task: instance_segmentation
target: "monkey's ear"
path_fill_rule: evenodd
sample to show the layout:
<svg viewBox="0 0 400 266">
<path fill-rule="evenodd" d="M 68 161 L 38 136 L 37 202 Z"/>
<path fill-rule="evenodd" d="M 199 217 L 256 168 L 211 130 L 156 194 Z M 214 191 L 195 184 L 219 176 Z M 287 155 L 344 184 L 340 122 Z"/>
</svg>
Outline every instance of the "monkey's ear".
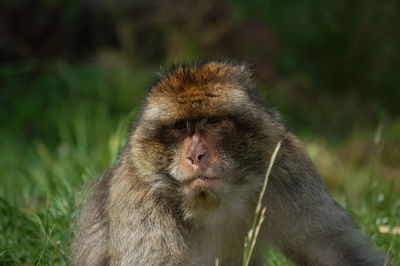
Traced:
<svg viewBox="0 0 400 266">
<path fill-rule="evenodd" d="M 215 60 L 207 61 L 202 64 L 209 72 L 214 73 L 219 73 L 224 76 L 228 79 L 237 82 L 246 87 L 253 87 L 253 74 L 248 63 L 244 62 L 236 62 L 232 60 L 214 59 Z"/>
<path fill-rule="evenodd" d="M 255 87 L 254 78 L 253 72 L 252 72 L 250 64 L 246 62 L 225 61 L 225 62 L 221 63 L 224 64 L 225 68 L 229 74 L 231 80 L 233 80 L 237 82 L 243 86 L 248 89 L 252 89 Z"/>
<path fill-rule="evenodd" d="M 243 85 L 247 88 L 253 88 L 255 84 L 254 85 L 254 80 L 253 78 L 254 76 L 251 70 L 249 65 L 246 63 L 239 63 L 241 64 L 237 64 L 232 67 L 232 72 L 235 78 Z"/>
</svg>

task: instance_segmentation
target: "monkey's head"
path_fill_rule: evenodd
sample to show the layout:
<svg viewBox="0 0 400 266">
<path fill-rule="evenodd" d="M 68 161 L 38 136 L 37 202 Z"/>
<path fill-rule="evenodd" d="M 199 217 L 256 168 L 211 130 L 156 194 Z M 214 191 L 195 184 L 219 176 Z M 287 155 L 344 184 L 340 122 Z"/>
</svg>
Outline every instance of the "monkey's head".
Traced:
<svg viewBox="0 0 400 266">
<path fill-rule="evenodd" d="M 176 66 L 167 71 L 150 89 L 142 114 L 130 139 L 133 161 L 139 176 L 152 185 L 153 191 L 180 197 L 187 215 L 194 216 L 211 210 L 223 203 L 238 197 L 237 193 L 246 193 L 255 194 L 262 183 L 268 161 L 273 148 L 284 130 L 277 115 L 266 107 L 256 94 L 250 72 L 246 66 L 223 62 L 212 61 L 201 64 Z"/>
</svg>

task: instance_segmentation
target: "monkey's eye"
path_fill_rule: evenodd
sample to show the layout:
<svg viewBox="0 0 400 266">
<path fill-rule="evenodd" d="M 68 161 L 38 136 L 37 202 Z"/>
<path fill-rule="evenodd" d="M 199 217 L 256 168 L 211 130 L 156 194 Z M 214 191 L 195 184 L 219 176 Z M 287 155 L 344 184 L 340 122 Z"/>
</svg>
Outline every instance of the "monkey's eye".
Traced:
<svg viewBox="0 0 400 266">
<path fill-rule="evenodd" d="M 186 129 L 187 125 L 187 121 L 181 120 L 179 121 L 178 121 L 172 126 L 176 129 L 181 130 Z"/>
<path fill-rule="evenodd" d="M 215 117 L 210 117 L 208 118 L 206 123 L 209 124 L 215 124 L 221 121 L 222 119 L 221 117 L 217 117 L 213 116 Z"/>
</svg>

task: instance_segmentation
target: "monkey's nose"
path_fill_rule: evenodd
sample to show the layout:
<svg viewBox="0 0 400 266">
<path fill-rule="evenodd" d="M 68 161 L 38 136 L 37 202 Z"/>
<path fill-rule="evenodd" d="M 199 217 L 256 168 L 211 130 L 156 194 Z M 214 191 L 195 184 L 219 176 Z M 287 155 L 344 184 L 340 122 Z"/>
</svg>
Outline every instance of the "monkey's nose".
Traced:
<svg viewBox="0 0 400 266">
<path fill-rule="evenodd" d="M 187 159 L 192 166 L 198 166 L 200 165 L 203 160 L 204 162 L 205 156 L 206 158 L 206 153 L 204 152 L 197 152 L 199 153 L 190 154 L 187 158 Z"/>
</svg>

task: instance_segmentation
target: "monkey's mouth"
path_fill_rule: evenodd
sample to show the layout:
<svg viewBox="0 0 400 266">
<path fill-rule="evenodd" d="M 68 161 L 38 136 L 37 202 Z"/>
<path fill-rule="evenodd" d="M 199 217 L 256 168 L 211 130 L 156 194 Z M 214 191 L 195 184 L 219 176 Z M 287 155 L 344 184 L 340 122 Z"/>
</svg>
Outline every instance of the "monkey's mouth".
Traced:
<svg viewBox="0 0 400 266">
<path fill-rule="evenodd" d="M 195 188 L 201 189 L 203 188 L 204 189 L 213 187 L 218 185 L 222 182 L 221 178 L 205 176 L 195 176 L 185 181 L 184 184 L 187 188 L 192 189 L 197 189 Z"/>
</svg>

